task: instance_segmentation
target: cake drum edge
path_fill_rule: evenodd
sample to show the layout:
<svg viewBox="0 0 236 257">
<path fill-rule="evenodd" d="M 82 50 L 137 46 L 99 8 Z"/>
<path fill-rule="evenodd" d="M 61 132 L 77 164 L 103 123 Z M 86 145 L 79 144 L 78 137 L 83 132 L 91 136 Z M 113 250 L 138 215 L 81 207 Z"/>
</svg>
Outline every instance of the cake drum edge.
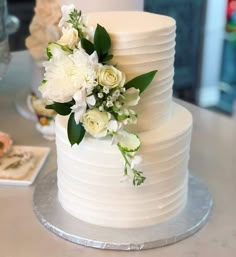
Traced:
<svg viewBox="0 0 236 257">
<path fill-rule="evenodd" d="M 185 208 L 176 216 L 166 222 L 144 228 L 119 229 L 115 228 L 102 227 L 84 222 L 72 216 L 63 209 L 60 204 L 57 195 L 57 181 L 55 170 L 39 180 L 34 191 L 33 202 L 34 211 L 39 220 L 48 230 L 61 237 L 74 243 L 95 248 L 114 250 L 139 250 L 156 248 L 172 244 L 184 239 L 194 234 L 205 225 L 210 215 L 213 204 L 212 196 L 203 182 L 193 176 L 189 175 L 188 198 Z"/>
</svg>

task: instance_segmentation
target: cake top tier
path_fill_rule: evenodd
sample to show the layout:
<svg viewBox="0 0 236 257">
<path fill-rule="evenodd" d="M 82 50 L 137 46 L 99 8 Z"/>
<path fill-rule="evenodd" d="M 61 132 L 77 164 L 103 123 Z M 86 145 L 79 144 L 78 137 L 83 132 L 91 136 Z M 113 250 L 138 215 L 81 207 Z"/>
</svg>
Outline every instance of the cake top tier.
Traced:
<svg viewBox="0 0 236 257">
<path fill-rule="evenodd" d="M 167 16 L 154 14 L 146 12 L 132 11 L 115 11 L 113 12 L 100 12 L 92 13 L 88 14 L 89 20 L 89 24 L 95 26 L 99 23 L 99 24 L 103 26 L 112 34 L 138 34 L 147 33 L 162 32 L 167 34 L 174 31 L 176 27 L 176 21 L 172 18 Z"/>
</svg>

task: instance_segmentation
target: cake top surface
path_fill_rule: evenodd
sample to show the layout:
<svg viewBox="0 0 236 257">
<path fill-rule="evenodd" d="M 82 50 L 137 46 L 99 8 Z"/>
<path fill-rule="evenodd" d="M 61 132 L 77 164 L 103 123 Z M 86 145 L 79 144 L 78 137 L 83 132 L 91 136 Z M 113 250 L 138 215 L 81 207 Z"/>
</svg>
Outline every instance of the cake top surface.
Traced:
<svg viewBox="0 0 236 257">
<path fill-rule="evenodd" d="M 106 27 L 107 30 L 111 33 L 116 33 L 129 34 L 151 32 L 163 30 L 167 29 L 168 30 L 175 30 L 176 23 L 174 19 L 168 16 L 155 14 L 146 12 L 134 11 L 113 11 L 111 12 L 97 12 L 88 14 L 89 20 L 89 24 L 95 26 L 99 24 Z"/>
</svg>

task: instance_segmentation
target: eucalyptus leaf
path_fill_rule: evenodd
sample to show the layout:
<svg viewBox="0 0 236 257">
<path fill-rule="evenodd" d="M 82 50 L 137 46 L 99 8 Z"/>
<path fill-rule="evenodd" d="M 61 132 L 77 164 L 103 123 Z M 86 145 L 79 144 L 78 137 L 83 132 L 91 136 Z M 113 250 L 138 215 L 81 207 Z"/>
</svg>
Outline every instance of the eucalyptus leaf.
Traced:
<svg viewBox="0 0 236 257">
<path fill-rule="evenodd" d="M 95 51 L 95 49 L 93 43 L 88 40 L 85 38 L 81 38 L 81 44 L 83 48 L 89 56 L 90 55 Z"/>
<path fill-rule="evenodd" d="M 109 51 L 111 47 L 111 40 L 109 35 L 105 28 L 98 24 L 95 31 L 94 40 L 94 46 L 99 58 L 99 61 L 102 62 L 102 58 L 103 58 L 107 56 Z"/>
<path fill-rule="evenodd" d="M 74 113 L 72 113 L 69 118 L 68 123 L 67 129 L 68 137 L 69 140 L 72 147 L 74 144 L 78 144 L 78 146 L 83 139 L 85 134 L 85 130 L 82 124 L 83 123 L 76 124 L 74 116 Z"/>
<path fill-rule="evenodd" d="M 128 82 L 127 84 L 126 82 L 125 88 L 128 89 L 133 87 L 140 90 L 140 93 L 142 93 L 148 86 L 152 81 L 157 72 L 157 70 L 156 70 L 149 72 L 136 77 Z"/>
</svg>

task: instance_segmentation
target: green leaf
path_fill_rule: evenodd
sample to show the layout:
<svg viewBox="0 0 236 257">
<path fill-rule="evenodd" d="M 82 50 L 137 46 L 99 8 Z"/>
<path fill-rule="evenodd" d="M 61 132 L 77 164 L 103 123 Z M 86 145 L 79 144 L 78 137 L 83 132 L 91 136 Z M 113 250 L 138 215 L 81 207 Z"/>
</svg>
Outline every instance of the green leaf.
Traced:
<svg viewBox="0 0 236 257">
<path fill-rule="evenodd" d="M 53 56 L 50 49 L 49 48 L 48 46 L 46 50 L 46 51 L 48 59 L 49 61 Z"/>
<path fill-rule="evenodd" d="M 48 105 L 45 106 L 46 109 L 50 109 L 54 110 L 54 105 L 52 104 Z"/>
<path fill-rule="evenodd" d="M 111 40 L 109 35 L 105 28 L 98 24 L 96 28 L 95 34 L 94 37 L 94 46 L 99 58 L 99 61 L 102 62 L 102 59 L 107 56 L 109 51 L 111 47 Z"/>
<path fill-rule="evenodd" d="M 108 55 L 102 58 L 102 63 L 104 63 L 110 61 L 113 57 L 113 55 Z"/>
<path fill-rule="evenodd" d="M 71 112 L 71 106 L 73 106 L 73 101 L 69 101 L 71 102 L 64 103 L 60 103 L 54 102 L 54 103 L 50 105 L 46 105 L 45 109 L 52 109 L 54 110 L 59 114 L 63 116 L 69 115 Z"/>
<path fill-rule="evenodd" d="M 124 114 L 120 115 L 117 115 L 116 118 L 118 121 L 123 121 L 129 117 L 130 116 L 128 116 Z"/>
<path fill-rule="evenodd" d="M 136 77 L 128 82 L 127 84 L 126 82 L 125 88 L 128 89 L 132 87 L 133 87 L 140 90 L 140 94 L 145 90 L 152 81 L 157 72 L 157 70 L 156 70 L 149 72 Z"/>
<path fill-rule="evenodd" d="M 83 123 L 76 124 L 74 117 L 74 113 L 72 113 L 69 118 L 68 123 L 68 124 L 67 128 L 68 138 L 72 147 L 74 144 L 78 144 L 78 146 L 83 139 L 85 134 L 85 130 L 82 124 Z"/>
<path fill-rule="evenodd" d="M 92 43 L 88 40 L 85 38 L 81 38 L 81 44 L 84 50 L 85 50 L 88 55 L 91 55 L 95 50 L 93 43 Z"/>
<path fill-rule="evenodd" d="M 140 186 L 146 179 L 147 178 L 142 175 L 143 173 L 143 172 L 135 170 L 133 170 L 133 176 L 134 174 L 133 181 L 133 185 L 136 186 Z"/>
<path fill-rule="evenodd" d="M 68 22 L 69 23 L 71 23 L 73 28 L 77 30 L 78 32 L 78 34 L 79 38 L 83 38 L 83 33 L 82 28 L 86 25 L 81 22 L 81 18 L 82 12 L 77 10 L 78 9 L 73 9 L 69 15 L 70 19 Z"/>
</svg>

